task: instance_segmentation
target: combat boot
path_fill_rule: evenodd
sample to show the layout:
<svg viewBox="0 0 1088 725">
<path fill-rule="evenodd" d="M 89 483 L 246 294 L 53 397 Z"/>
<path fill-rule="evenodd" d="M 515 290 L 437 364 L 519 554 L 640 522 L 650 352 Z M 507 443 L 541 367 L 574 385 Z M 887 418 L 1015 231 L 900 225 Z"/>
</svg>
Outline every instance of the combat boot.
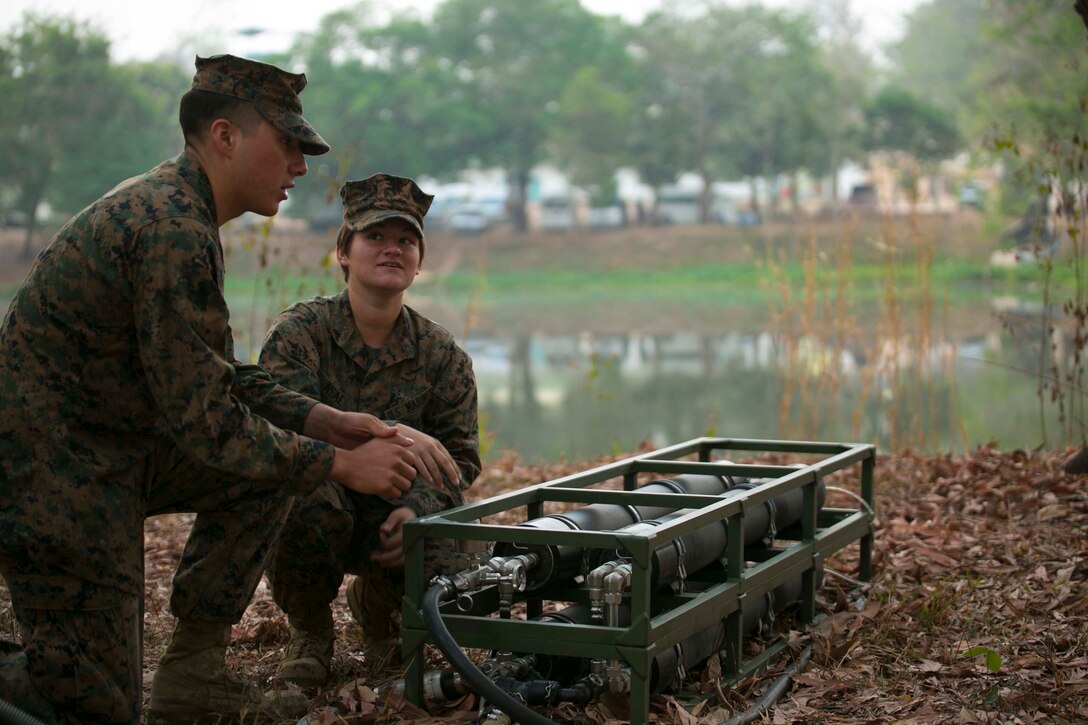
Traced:
<svg viewBox="0 0 1088 725">
<path fill-rule="evenodd" d="M 356 576 L 347 588 L 346 599 L 353 618 L 363 631 L 364 647 L 364 656 L 373 664 L 380 667 L 399 664 L 401 660 L 400 649 L 399 600 L 390 583 L 381 576 Z"/>
<path fill-rule="evenodd" d="M 242 680 L 225 668 L 225 653 L 230 637 L 230 624 L 178 620 L 171 642 L 154 675 L 150 694 L 149 713 L 151 722 L 190 723 L 204 720 L 218 721 L 225 717 L 230 719 L 270 721 L 295 720 L 308 712 L 308 700 L 299 692 L 280 692 L 266 698 L 256 686 Z"/>
<path fill-rule="evenodd" d="M 331 611 L 326 609 L 325 616 L 313 621 L 302 622 L 290 619 L 290 640 L 283 664 L 273 680 L 278 684 L 293 684 L 303 688 L 322 687 L 328 677 L 335 638 L 331 615 Z"/>
<path fill-rule="evenodd" d="M 22 647 L 12 642 L 0 640 L 0 722 L 33 722 L 35 717 L 42 722 L 56 722 L 56 716 L 50 704 L 45 701 L 30 680 L 27 657 Z M 9 703 L 9 708 L 3 708 L 4 703 Z"/>
</svg>

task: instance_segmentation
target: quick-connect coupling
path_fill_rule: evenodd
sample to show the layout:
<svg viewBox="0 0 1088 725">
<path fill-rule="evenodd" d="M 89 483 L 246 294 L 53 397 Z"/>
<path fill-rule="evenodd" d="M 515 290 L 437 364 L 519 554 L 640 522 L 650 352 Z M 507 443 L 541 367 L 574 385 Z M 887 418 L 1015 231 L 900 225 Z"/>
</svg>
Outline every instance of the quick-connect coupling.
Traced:
<svg viewBox="0 0 1088 725">
<path fill-rule="evenodd" d="M 601 564 L 586 575 L 586 584 L 590 608 L 590 617 L 592 622 L 598 624 L 604 624 L 605 578 L 613 572 L 619 564 L 615 560 Z"/>
</svg>

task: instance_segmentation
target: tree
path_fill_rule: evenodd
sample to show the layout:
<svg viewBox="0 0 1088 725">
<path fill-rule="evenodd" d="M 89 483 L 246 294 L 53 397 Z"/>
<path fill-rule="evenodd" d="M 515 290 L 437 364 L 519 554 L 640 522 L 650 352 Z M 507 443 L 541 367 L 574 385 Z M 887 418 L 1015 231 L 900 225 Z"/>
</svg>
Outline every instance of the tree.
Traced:
<svg viewBox="0 0 1088 725">
<path fill-rule="evenodd" d="M 864 146 L 871 151 L 899 151 L 908 157 L 900 166 L 903 185 L 912 200 L 916 197 L 918 179 L 923 172 L 931 169 L 936 162 L 951 156 L 960 148 L 961 139 L 952 114 L 924 101 L 901 89 L 885 88 L 867 104 L 865 110 L 866 128 Z"/>
<path fill-rule="evenodd" d="M 1084 98 L 1088 96 L 1088 75 L 1084 71 L 1084 27 L 1077 21 L 1072 2 L 1039 3 L 1032 0 L 932 0 L 908 16 L 906 36 L 891 52 L 896 65 L 892 77 L 918 96 L 955 113 L 963 134 L 973 142 L 976 151 L 993 161 L 1000 161 L 1003 169 L 1000 207 L 1017 215 L 1036 193 L 1043 177 L 1037 169 L 1048 164 L 1047 156 L 1064 144 L 1072 151 L 1084 122 Z"/>
<path fill-rule="evenodd" d="M 740 61 L 749 103 L 745 108 L 744 125 L 738 125 L 731 154 L 738 158 L 741 171 L 748 176 L 760 176 L 772 182 L 780 175 L 795 175 L 799 170 L 807 168 L 821 172 L 827 170 L 828 130 L 832 127 L 824 120 L 830 112 L 828 106 L 834 99 L 832 77 L 824 65 L 817 44 L 817 29 L 813 18 L 807 14 L 767 10 L 756 5 L 741 9 L 740 23 L 736 32 L 744 35 L 755 47 L 755 52 L 746 54 Z M 792 185 L 791 201 L 796 204 L 796 184 Z M 771 205 L 777 204 L 778 194 L 772 194 Z"/>
<path fill-rule="evenodd" d="M 971 75 L 970 128 L 977 132 L 992 130 L 996 124 L 1016 129 L 1014 134 L 1025 140 L 1055 135 L 1070 139 L 1084 124 L 1083 100 L 1088 93 L 1088 76 L 1085 72 L 1084 30 L 1077 22 L 1069 2 L 1038 3 L 1027 0 L 991 0 L 986 6 L 983 41 L 980 45 L 975 68 Z"/>
<path fill-rule="evenodd" d="M 985 0 L 931 0 L 919 5 L 905 16 L 905 32 L 901 39 L 887 50 L 893 65 L 889 78 L 889 84 L 908 92 L 927 103 L 957 115 L 971 104 L 978 56 L 984 49 L 983 26 L 989 16 Z"/>
<path fill-rule="evenodd" d="M 55 208 L 68 212 L 75 212 L 95 200 L 106 190 L 126 179 L 181 151 L 183 141 L 177 118 L 179 98 L 191 85 L 191 73 L 172 62 L 158 63 L 137 62 L 110 67 L 108 75 L 95 85 L 102 98 L 113 110 L 91 129 L 88 145 L 60 158 L 55 182 L 47 198 Z"/>
<path fill-rule="evenodd" d="M 41 203 L 49 200 L 65 212 L 73 212 L 115 184 L 160 159 L 163 122 L 153 89 L 140 90 L 135 81 L 147 78 L 148 69 L 119 72 L 109 65 L 109 42 L 102 33 L 74 20 L 27 14 L 16 28 L 0 38 L 0 94 L 5 100 L 0 106 L 0 143 L 6 151 L 0 155 L 0 175 L 16 210 L 27 220 L 24 254 L 30 255 Z M 173 77 L 168 71 L 161 71 L 160 80 Z"/>
<path fill-rule="evenodd" d="M 595 189 L 599 196 L 594 201 L 599 204 L 608 204 L 614 199 L 614 172 L 623 164 L 628 145 L 632 108 L 631 96 L 606 82 L 598 68 L 586 67 L 577 72 L 564 90 L 559 103 L 559 121 L 554 128 L 552 142 L 558 159 L 574 184 L 589 189 Z"/>
<path fill-rule="evenodd" d="M 709 215 L 710 189 L 710 156 L 717 143 L 727 137 L 731 116 L 739 105 L 739 81 L 725 53 L 731 48 L 708 23 L 686 13 L 680 5 L 648 15 L 637 31 L 632 44 L 643 82 L 638 108 L 633 118 L 632 153 L 641 176 L 660 195 L 661 187 L 675 180 L 684 171 L 694 171 L 705 181 L 700 203 L 700 218 L 705 221 Z"/>
<path fill-rule="evenodd" d="M 607 68 L 624 50 L 611 42 L 603 19 L 584 10 L 577 0 L 537 0 L 529 4 L 506 0 L 447 0 L 435 12 L 431 63 L 450 70 L 462 83 L 456 87 L 479 112 L 493 121 L 489 124 L 460 128 L 464 135 L 459 146 L 463 156 L 505 168 L 511 183 L 512 198 L 508 202 L 516 228 L 524 230 L 527 225 L 525 206 L 531 169 L 547 156 L 547 142 L 559 117 L 560 102 L 568 82 L 586 67 Z"/>
<path fill-rule="evenodd" d="M 5 153 L 0 156 L 0 174 L 14 189 L 14 208 L 26 218 L 25 254 L 30 255 L 39 207 L 54 181 L 60 161 L 68 154 L 78 153 L 90 138 L 90 122 L 103 118 L 106 108 L 99 100 L 96 90 L 97 81 L 108 73 L 108 39 L 71 20 L 55 19 L 26 15 L 21 25 L 0 40 L 0 92 L 6 101 L 0 105 L 0 132 Z"/>
<path fill-rule="evenodd" d="M 960 140 L 957 128 L 951 114 L 900 89 L 884 88 L 865 107 L 865 146 L 872 151 L 884 150 L 903 151 L 920 160 L 929 161 L 947 158 L 957 150 Z"/>
<path fill-rule="evenodd" d="M 294 61 L 305 67 L 312 82 L 306 93 L 306 113 L 333 148 L 329 157 L 318 160 L 313 174 L 301 179 L 290 210 L 293 215 L 311 216 L 335 197 L 336 190 L 346 178 L 360 178 L 379 171 L 414 177 L 425 175 L 440 177 L 462 170 L 469 160 L 464 153 L 463 139 L 473 134 L 493 133 L 494 120 L 471 100 L 471 88 L 432 52 L 434 41 L 433 27 L 406 16 L 395 17 L 387 25 L 376 25 L 369 5 L 363 4 L 325 16 L 314 34 L 301 38 L 293 48 Z"/>
<path fill-rule="evenodd" d="M 709 219 L 710 189 L 713 179 L 740 175 L 772 177 L 816 161 L 811 154 L 823 132 L 816 123 L 815 100 L 827 87 L 830 80 L 816 53 L 814 23 L 805 15 L 751 6 L 736 9 L 720 2 L 706 1 L 674 6 L 648 16 L 639 29 L 636 47 L 647 84 L 640 105 L 647 112 L 636 115 L 636 144 L 660 145 L 666 156 L 647 155 L 639 170 L 653 164 L 652 177 L 666 177 L 660 161 L 673 166 L 672 176 L 681 171 L 693 171 L 703 179 L 701 218 Z"/>
<path fill-rule="evenodd" d="M 830 197 L 835 202 L 839 200 L 838 172 L 844 161 L 851 158 L 856 161 L 861 149 L 863 105 L 871 90 L 876 76 L 873 61 L 861 46 L 862 27 L 858 18 L 852 13 L 849 0 L 813 0 L 811 6 L 822 39 L 818 47 L 823 66 L 828 70 L 828 84 L 825 95 L 820 96 L 820 102 L 815 117 L 822 130 L 820 138 L 827 141 L 812 150 L 812 172 L 828 174 L 830 180 Z"/>
</svg>

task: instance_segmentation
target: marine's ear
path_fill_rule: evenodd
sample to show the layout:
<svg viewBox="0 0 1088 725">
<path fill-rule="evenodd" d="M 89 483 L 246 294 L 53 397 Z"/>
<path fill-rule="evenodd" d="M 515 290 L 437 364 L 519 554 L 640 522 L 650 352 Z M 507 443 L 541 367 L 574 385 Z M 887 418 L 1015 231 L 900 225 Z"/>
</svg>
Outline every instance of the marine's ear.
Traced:
<svg viewBox="0 0 1088 725">
<path fill-rule="evenodd" d="M 216 151 L 224 156 L 229 157 L 233 155 L 240 129 L 232 122 L 225 118 L 217 118 L 210 125 L 207 137 L 208 142 Z"/>
</svg>

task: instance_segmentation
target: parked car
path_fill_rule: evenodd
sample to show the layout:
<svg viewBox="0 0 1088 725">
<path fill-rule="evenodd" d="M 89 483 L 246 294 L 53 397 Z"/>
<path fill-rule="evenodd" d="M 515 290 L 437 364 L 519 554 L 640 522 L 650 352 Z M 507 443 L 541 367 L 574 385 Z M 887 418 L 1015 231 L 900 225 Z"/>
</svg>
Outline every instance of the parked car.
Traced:
<svg viewBox="0 0 1088 725">
<path fill-rule="evenodd" d="M 593 207 L 589 209 L 587 217 L 587 225 L 591 228 L 597 229 L 614 228 L 619 228 L 625 225 L 625 217 L 623 208 L 617 204 L 603 207 Z"/>
<path fill-rule="evenodd" d="M 488 198 L 463 203 L 454 207 L 449 216 L 449 227 L 454 231 L 459 233 L 472 234 L 482 233 L 491 227 L 506 221 L 506 207 L 505 200 L 496 198 Z"/>
<path fill-rule="evenodd" d="M 452 215 L 464 202 L 452 196 L 435 194 L 435 198 L 429 208 L 425 221 L 427 229 L 432 231 L 452 228 L 451 221 Z"/>
<path fill-rule="evenodd" d="M 490 225 L 486 212 L 483 208 L 475 204 L 463 204 L 454 209 L 449 216 L 449 226 L 454 232 L 465 234 L 475 234 L 484 232 Z"/>
<path fill-rule="evenodd" d="M 541 205 L 540 228 L 546 231 L 568 231 L 574 228 L 576 224 L 574 208 L 569 198 L 550 197 L 542 200 Z"/>
<path fill-rule="evenodd" d="M 985 201 L 985 192 L 983 188 L 979 183 L 972 181 L 965 181 L 960 188 L 958 199 L 961 208 L 967 208 L 982 209 Z"/>
<path fill-rule="evenodd" d="M 859 210 L 874 212 L 878 209 L 879 202 L 876 187 L 871 184 L 857 184 L 852 189 L 847 203 L 852 207 Z"/>
</svg>

